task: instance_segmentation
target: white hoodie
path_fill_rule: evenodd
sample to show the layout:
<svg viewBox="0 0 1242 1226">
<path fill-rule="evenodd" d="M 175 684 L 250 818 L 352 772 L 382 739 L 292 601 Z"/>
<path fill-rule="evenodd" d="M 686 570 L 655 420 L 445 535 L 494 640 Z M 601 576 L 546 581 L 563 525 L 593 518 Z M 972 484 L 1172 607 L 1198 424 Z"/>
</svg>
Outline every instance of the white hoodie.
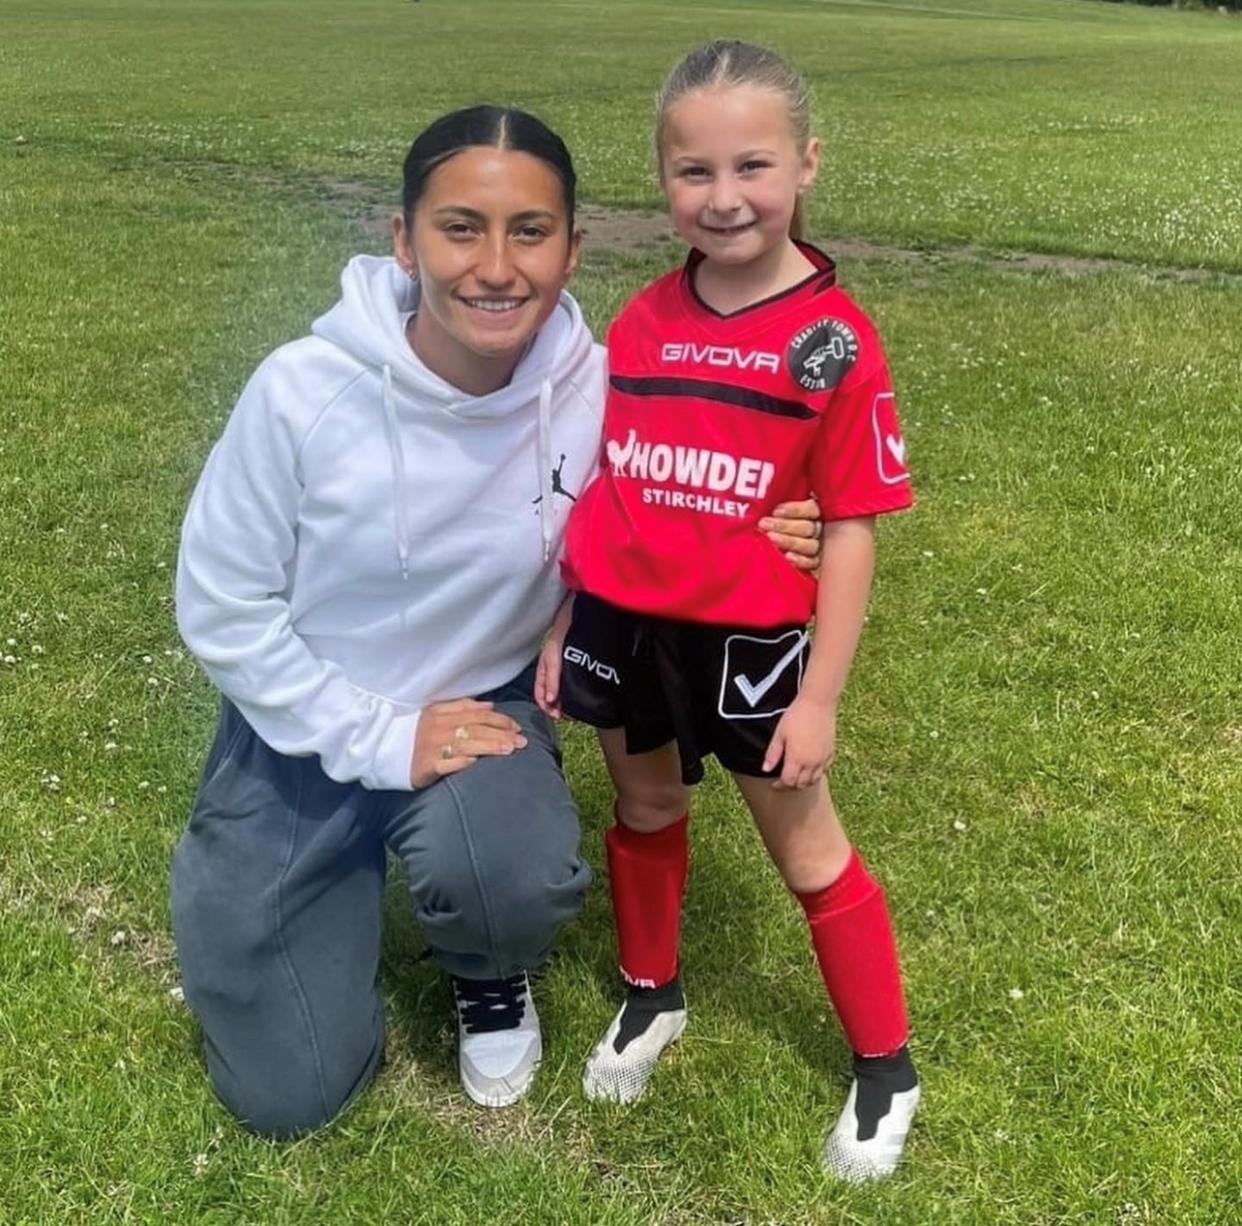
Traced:
<svg viewBox="0 0 1242 1226">
<path fill-rule="evenodd" d="M 420 708 L 435 700 L 479 694 L 511 679 L 534 658 L 563 594 L 556 561 L 571 502 L 594 473 L 600 440 L 604 395 L 604 357 L 566 293 L 505 387 L 485 397 L 468 396 L 427 370 L 405 341 L 404 320 L 417 303 L 417 290 L 392 259 L 359 256 L 343 270 L 341 301 L 313 325 L 313 335 L 276 349 L 251 377 L 203 471 L 183 523 L 177 578 L 177 621 L 186 644 L 267 745 L 287 755 L 319 755 L 328 776 L 374 788 L 409 789 L 411 755 Z"/>
</svg>

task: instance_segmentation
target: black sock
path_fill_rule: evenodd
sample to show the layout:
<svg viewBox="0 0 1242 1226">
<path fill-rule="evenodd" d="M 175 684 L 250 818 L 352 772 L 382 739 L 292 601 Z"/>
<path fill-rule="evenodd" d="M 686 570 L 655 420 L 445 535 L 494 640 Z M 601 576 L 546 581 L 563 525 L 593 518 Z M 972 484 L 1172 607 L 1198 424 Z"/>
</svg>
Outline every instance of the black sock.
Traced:
<svg viewBox="0 0 1242 1226">
<path fill-rule="evenodd" d="M 685 1005 L 684 995 L 679 977 L 675 977 L 665 984 L 652 988 L 629 986 L 618 1032 L 614 1040 L 614 1049 L 619 1055 L 628 1044 L 643 1034 L 656 1016 L 660 1013 L 684 1009 Z"/>
<path fill-rule="evenodd" d="M 879 1122 L 891 1109 L 893 1095 L 914 1089 L 918 1084 L 918 1078 L 907 1048 L 904 1044 L 895 1054 L 877 1057 L 866 1057 L 854 1054 L 853 1066 L 858 1088 L 855 1103 L 855 1112 L 858 1123 L 857 1139 L 863 1141 L 872 1139 L 876 1134 Z"/>
</svg>

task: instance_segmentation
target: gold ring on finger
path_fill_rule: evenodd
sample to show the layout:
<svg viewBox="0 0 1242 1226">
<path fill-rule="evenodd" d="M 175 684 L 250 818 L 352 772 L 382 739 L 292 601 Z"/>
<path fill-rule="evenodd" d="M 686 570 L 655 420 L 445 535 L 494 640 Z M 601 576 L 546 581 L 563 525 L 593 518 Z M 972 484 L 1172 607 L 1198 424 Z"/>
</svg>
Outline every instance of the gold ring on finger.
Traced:
<svg viewBox="0 0 1242 1226">
<path fill-rule="evenodd" d="M 454 738 L 459 741 L 468 739 L 469 735 L 468 728 L 464 725 L 458 725 L 454 732 Z"/>
<path fill-rule="evenodd" d="M 441 759 L 446 760 L 451 759 L 454 755 L 453 745 L 449 744 L 444 744 L 440 750 L 440 755 Z"/>
</svg>

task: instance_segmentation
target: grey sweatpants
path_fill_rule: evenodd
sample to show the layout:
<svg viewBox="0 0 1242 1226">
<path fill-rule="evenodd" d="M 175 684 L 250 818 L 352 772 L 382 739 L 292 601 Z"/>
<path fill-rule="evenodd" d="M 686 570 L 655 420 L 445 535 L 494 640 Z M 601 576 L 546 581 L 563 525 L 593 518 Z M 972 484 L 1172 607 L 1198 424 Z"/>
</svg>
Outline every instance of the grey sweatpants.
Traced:
<svg viewBox="0 0 1242 1226">
<path fill-rule="evenodd" d="M 578 911 L 591 874 L 580 858 L 578 817 L 564 780 L 554 730 L 530 698 L 531 670 L 510 684 L 485 696 L 522 725 L 529 744 L 509 757 L 488 758 L 415 792 L 373 791 L 328 779 L 316 758 L 289 758 L 270 749 L 226 701 L 188 827 L 174 853 L 171 884 L 173 922 L 186 998 L 203 1026 L 209 1076 L 225 1105 L 254 1131 L 282 1137 L 315 1127 L 333 1117 L 371 1079 L 383 1051 L 383 1011 L 376 987 L 386 846 L 407 866 L 415 913 L 435 958 L 452 975 L 490 979 L 537 967 L 547 956 L 557 927 Z"/>
</svg>

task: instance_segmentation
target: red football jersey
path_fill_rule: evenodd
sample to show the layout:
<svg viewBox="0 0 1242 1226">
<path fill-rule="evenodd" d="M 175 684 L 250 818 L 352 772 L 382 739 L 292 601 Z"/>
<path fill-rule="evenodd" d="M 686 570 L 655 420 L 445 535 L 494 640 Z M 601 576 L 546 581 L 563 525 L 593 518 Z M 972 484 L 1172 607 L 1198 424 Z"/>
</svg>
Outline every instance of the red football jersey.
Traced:
<svg viewBox="0 0 1242 1226">
<path fill-rule="evenodd" d="M 632 610 L 676 619 L 760 627 L 806 621 L 815 609 L 816 578 L 794 569 L 756 524 L 780 502 L 817 494 L 824 520 L 868 516 L 909 507 L 912 494 L 887 363 L 875 328 L 863 311 L 836 285 L 835 266 L 825 254 L 806 244 L 799 245 L 816 270 L 795 287 L 726 316 L 701 301 L 692 282 L 701 253 L 635 295 L 607 333 L 609 379 L 600 473 L 579 498 L 568 523 L 563 574 L 567 585 Z"/>
</svg>

